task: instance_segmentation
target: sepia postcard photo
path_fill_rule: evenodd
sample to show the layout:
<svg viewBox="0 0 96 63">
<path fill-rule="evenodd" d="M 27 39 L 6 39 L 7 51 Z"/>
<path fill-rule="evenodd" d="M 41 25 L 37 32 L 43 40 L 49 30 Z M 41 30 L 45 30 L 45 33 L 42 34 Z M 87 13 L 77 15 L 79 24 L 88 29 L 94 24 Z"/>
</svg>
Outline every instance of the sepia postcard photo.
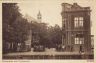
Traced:
<svg viewBox="0 0 96 63">
<path fill-rule="evenodd" d="M 79 60 L 78 62 L 83 61 L 83 60 L 90 63 L 90 62 L 94 63 L 95 57 L 95 27 L 96 21 L 95 23 L 96 17 L 96 5 L 95 0 L 28 0 L 30 1 L 22 0 L 2 0 L 1 4 L 2 6 L 1 5 L 2 14 L 1 12 L 2 18 L 2 37 L 1 35 L 2 39 L 2 57 L 3 63 L 5 59 L 10 61 L 13 60 L 28 60 L 26 61 L 35 60 L 46 61 L 45 63 L 51 63 L 55 60 L 58 62 L 57 60 L 59 60 L 59 63 L 68 63 L 66 62 L 62 62 L 66 60 L 66 61 L 75 60 L 73 61 Z M 50 62 L 48 62 L 50 59 L 52 61 Z M 54 63 L 56 63 L 55 61 Z M 6 62 L 8 61 L 5 61 Z"/>
</svg>

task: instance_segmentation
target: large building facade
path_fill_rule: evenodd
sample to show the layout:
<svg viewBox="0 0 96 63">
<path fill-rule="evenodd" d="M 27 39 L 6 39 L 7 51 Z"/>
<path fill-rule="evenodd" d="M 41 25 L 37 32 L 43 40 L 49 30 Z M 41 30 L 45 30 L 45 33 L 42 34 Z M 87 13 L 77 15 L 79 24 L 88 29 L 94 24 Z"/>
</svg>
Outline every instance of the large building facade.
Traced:
<svg viewBox="0 0 96 63">
<path fill-rule="evenodd" d="M 90 7 L 82 7 L 77 4 L 78 3 L 73 3 L 73 5 L 71 4 L 66 3 L 62 3 L 62 13 L 61 11 L 62 19 L 62 30 L 63 34 L 62 35 L 62 45 L 65 46 L 65 49 L 63 50 L 68 51 L 73 52 L 71 51 L 76 52 L 91 52 L 91 33 L 90 18 L 90 10 L 91 12 Z"/>
</svg>

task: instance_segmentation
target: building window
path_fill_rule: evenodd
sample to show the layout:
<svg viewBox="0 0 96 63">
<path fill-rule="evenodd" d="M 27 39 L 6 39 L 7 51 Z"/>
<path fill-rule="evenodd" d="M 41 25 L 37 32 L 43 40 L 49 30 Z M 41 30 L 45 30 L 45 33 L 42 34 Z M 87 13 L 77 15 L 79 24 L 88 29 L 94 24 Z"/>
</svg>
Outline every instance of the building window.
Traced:
<svg viewBox="0 0 96 63">
<path fill-rule="evenodd" d="M 79 38 L 76 37 L 75 40 L 75 44 L 79 44 Z"/>
<path fill-rule="evenodd" d="M 83 27 L 83 17 L 79 17 L 79 26 L 82 27 Z"/>
<path fill-rule="evenodd" d="M 77 27 L 78 27 L 78 18 L 76 16 L 74 19 L 74 26 Z"/>
<path fill-rule="evenodd" d="M 78 37 L 76 37 L 75 40 L 75 44 L 84 44 L 84 38 Z"/>
<path fill-rule="evenodd" d="M 74 27 L 83 27 L 83 20 L 84 22 L 83 17 L 75 17 L 74 20 Z"/>
<path fill-rule="evenodd" d="M 63 25 L 65 29 L 66 26 L 66 18 L 63 18 Z"/>
</svg>

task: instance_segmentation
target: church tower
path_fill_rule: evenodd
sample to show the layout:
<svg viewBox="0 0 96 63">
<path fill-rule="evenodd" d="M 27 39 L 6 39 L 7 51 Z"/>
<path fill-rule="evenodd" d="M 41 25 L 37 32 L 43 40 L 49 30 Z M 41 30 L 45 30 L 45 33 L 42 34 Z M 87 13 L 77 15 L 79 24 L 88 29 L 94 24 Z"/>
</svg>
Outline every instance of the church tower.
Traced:
<svg viewBox="0 0 96 63">
<path fill-rule="evenodd" d="M 38 14 L 37 13 L 37 18 L 39 22 L 40 24 L 42 20 L 42 16 L 40 12 L 40 10 Z"/>
</svg>

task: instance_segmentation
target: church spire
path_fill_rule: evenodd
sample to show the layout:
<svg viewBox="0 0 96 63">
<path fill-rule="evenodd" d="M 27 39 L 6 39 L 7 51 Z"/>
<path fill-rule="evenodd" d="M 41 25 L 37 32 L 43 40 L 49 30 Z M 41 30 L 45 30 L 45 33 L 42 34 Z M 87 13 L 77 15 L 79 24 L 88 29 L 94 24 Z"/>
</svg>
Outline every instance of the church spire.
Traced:
<svg viewBox="0 0 96 63">
<path fill-rule="evenodd" d="M 40 24 L 42 20 L 42 16 L 40 12 L 40 10 L 38 14 L 37 13 L 37 18 L 39 22 Z"/>
</svg>

